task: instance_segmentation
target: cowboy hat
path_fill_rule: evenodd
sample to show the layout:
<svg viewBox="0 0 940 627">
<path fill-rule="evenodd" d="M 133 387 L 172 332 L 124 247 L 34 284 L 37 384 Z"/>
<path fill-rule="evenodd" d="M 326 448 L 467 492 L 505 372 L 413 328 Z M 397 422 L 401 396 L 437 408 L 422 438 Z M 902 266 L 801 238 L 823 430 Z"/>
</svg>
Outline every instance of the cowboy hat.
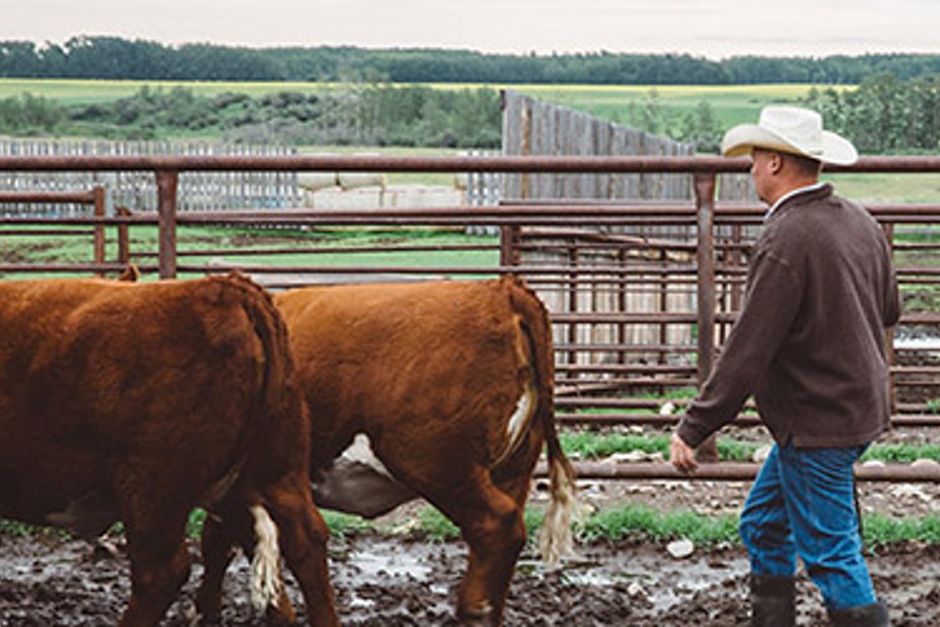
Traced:
<svg viewBox="0 0 940 627">
<path fill-rule="evenodd" d="M 730 129 L 724 136 L 721 147 L 722 154 L 730 157 L 748 155 L 755 148 L 763 148 L 797 155 L 828 163 L 840 165 L 850 165 L 858 159 L 858 154 L 851 142 L 837 134 L 822 129 L 822 116 L 814 111 L 798 107 L 778 106 L 767 106 L 762 109 L 758 124 L 741 124 Z"/>
</svg>

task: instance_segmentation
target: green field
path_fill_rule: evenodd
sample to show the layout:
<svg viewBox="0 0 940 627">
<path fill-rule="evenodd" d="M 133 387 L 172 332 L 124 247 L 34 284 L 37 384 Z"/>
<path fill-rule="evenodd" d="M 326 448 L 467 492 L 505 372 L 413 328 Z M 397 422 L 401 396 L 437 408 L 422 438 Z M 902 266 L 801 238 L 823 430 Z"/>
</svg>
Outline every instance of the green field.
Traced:
<svg viewBox="0 0 940 627">
<path fill-rule="evenodd" d="M 721 130 L 742 122 L 755 121 L 761 108 L 770 103 L 798 103 L 814 86 L 807 84 L 733 85 L 729 86 L 555 85 L 497 85 L 437 83 L 428 85 L 436 89 L 466 89 L 483 87 L 511 89 L 611 120 L 627 124 L 640 108 L 653 100 L 667 118 L 678 119 L 704 101 L 710 104 Z M 284 91 L 311 93 L 349 88 L 349 83 L 278 82 L 117 81 L 45 79 L 0 79 L 0 99 L 28 93 L 52 99 L 64 105 L 78 105 L 106 102 L 135 94 L 145 85 L 166 90 L 183 86 L 197 95 L 211 96 L 226 92 L 237 92 L 255 96 Z M 940 194 L 940 174 L 849 174 L 828 177 L 843 195 L 865 202 L 900 202 L 923 203 L 935 202 Z M 395 156 L 399 155 L 424 156 L 458 154 L 455 150 L 439 148 L 418 148 L 355 146 L 320 146 L 299 147 L 302 153 L 368 153 Z M 391 184 L 452 184 L 453 176 L 449 174 L 420 173 L 393 173 L 387 178 Z M 851 86 L 841 86 L 836 89 L 851 89 Z M 199 136 L 208 141 L 213 137 Z"/>
<path fill-rule="evenodd" d="M 756 119 L 756 114 L 762 106 L 772 103 L 795 103 L 806 96 L 812 86 L 808 84 L 790 84 L 711 86 L 573 85 L 477 84 L 436 83 L 427 85 L 436 89 L 460 90 L 483 87 L 514 90 L 615 121 L 625 121 L 631 104 L 640 106 L 654 94 L 657 101 L 669 115 L 679 116 L 692 109 L 700 102 L 707 101 L 713 108 L 720 125 L 725 126 Z M 284 91 L 307 93 L 338 90 L 350 87 L 348 83 L 139 81 L 42 79 L 0 79 L 0 98 L 29 94 L 53 99 L 65 105 L 83 105 L 105 102 L 132 95 L 145 86 L 167 90 L 183 86 L 199 96 L 213 96 L 226 92 L 244 93 L 253 96 Z"/>
</svg>

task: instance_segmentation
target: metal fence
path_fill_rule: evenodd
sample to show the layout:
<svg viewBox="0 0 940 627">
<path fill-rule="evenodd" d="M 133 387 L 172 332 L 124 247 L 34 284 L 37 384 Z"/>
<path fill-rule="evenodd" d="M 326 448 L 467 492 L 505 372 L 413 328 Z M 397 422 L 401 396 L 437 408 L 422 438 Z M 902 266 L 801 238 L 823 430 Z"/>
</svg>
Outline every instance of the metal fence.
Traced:
<svg viewBox="0 0 940 627">
<path fill-rule="evenodd" d="M 155 173 L 159 201 L 156 212 L 134 210 L 127 216 L 44 218 L 17 217 L 0 220 L 5 229 L 87 225 L 125 230 L 140 225 L 155 225 L 160 233 L 156 251 L 126 251 L 112 263 L 66 264 L 0 263 L 0 272 L 118 272 L 133 253 L 143 270 L 168 278 L 178 274 L 228 271 L 233 265 L 205 262 L 206 251 L 180 251 L 176 245 L 176 230 L 206 224 L 241 226 L 269 224 L 308 229 L 343 226 L 384 227 L 499 225 L 500 239 L 438 248 L 499 251 L 496 265 L 406 266 L 401 264 L 318 266 L 316 244 L 310 244 L 308 262 L 301 265 L 241 264 L 237 266 L 273 288 L 305 283 L 396 277 L 476 277 L 512 273 L 523 277 L 551 303 L 555 293 L 576 306 L 563 311 L 550 306 L 556 341 L 558 416 L 563 424 L 599 425 L 672 424 L 676 416 L 659 414 L 660 401 L 639 395 L 643 391 L 697 385 L 709 374 L 716 349 L 741 303 L 748 241 L 745 227 L 760 222 L 764 209 L 752 204 L 717 202 L 715 186 L 719 174 L 747 171 L 748 160 L 713 157 L 396 157 L 88 157 L 0 158 L 0 171 L 31 170 L 137 171 Z M 221 170 L 302 171 L 598 172 L 632 173 L 641 172 L 688 173 L 694 180 L 694 199 L 684 202 L 529 202 L 498 206 L 405 210 L 320 212 L 301 209 L 211 212 L 178 212 L 179 172 Z M 896 399 L 893 420 L 897 426 L 938 426 L 940 419 L 925 402 L 904 402 L 903 389 L 940 385 L 940 368 L 929 359 L 930 351 L 913 346 L 890 351 Z M 695 306 L 685 310 L 644 311 L 625 305 L 613 312 L 596 312 L 582 308 L 583 289 L 602 286 L 610 298 L 628 301 L 639 293 L 665 303 L 675 291 L 691 296 Z M 868 206 L 893 242 L 895 229 L 910 225 L 934 228 L 940 221 L 940 205 L 883 204 Z M 831 170 L 863 172 L 940 172 L 940 157 L 892 158 L 864 158 L 856 165 Z M 897 269 L 905 293 L 936 289 L 940 283 L 940 267 L 905 262 Z M 588 466 L 581 465 L 581 476 L 676 476 L 665 465 Z M 868 470 L 860 478 L 940 481 L 940 472 L 932 468 L 889 468 Z M 629 225 L 681 227 L 693 237 L 657 238 L 619 234 L 612 228 Z M 940 312 L 904 313 L 900 327 L 937 329 Z M 756 467 L 704 466 L 700 478 L 742 478 Z M 927 255 L 940 244 L 930 241 L 895 241 L 896 255 L 916 249 Z M 422 249 L 420 244 L 360 247 L 344 252 L 411 251 Z M 551 261 L 524 261 L 526 249 L 549 250 L 563 251 Z M 669 328 L 695 326 L 695 342 L 676 341 Z M 634 326 L 654 327 L 656 341 L 639 340 L 630 334 Z M 738 424 L 755 424 L 753 415 L 740 415 Z M 578 259 L 594 257 L 590 266 L 579 265 Z M 617 413 L 585 413 L 601 408 Z M 281 251 L 297 254 L 297 247 Z"/>
</svg>

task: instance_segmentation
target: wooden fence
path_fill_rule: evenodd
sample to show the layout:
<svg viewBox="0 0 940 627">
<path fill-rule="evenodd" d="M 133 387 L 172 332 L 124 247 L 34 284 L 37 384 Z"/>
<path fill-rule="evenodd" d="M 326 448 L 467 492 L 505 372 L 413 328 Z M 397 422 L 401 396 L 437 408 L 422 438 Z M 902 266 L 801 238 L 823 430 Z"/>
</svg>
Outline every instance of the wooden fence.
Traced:
<svg viewBox="0 0 940 627">
<path fill-rule="evenodd" d="M 502 146 L 504 155 L 575 155 L 592 156 L 611 155 L 688 156 L 694 154 L 694 146 L 613 123 L 561 106 L 544 102 L 506 89 L 503 93 L 503 121 Z M 650 172 L 627 174 L 567 174 L 549 173 L 517 174 L 504 177 L 502 197 L 507 200 L 530 199 L 608 199 L 631 199 L 690 200 L 692 196 L 691 177 L 687 174 L 670 174 Z"/>
<path fill-rule="evenodd" d="M 179 178 L 180 209 L 184 211 L 210 211 L 233 208 L 285 208 L 301 204 L 296 172 L 235 171 L 231 172 L 185 172 Z M 0 143 L 0 156 L 45 156 L 134 155 L 157 156 L 205 155 L 272 156 L 297 154 L 291 147 L 223 144 L 206 142 L 111 141 L 85 140 L 68 141 L 56 140 L 18 140 L 2 139 Z M 8 191 L 57 192 L 104 187 L 109 215 L 115 206 L 125 206 L 141 211 L 157 210 L 157 183 L 151 172 L 79 172 L 0 172 L 0 189 Z M 52 212 L 60 216 L 79 215 L 89 208 L 73 202 L 54 206 L 30 203 L 17 203 L 0 208 L 7 215 L 42 214 Z"/>
<path fill-rule="evenodd" d="M 695 145 L 657 136 L 507 90 L 503 92 L 503 151 L 504 155 L 651 156 L 691 156 Z M 692 175 L 640 171 L 636 173 L 531 173 L 503 176 L 502 203 L 509 205 L 533 201 L 578 202 L 583 200 L 595 203 L 631 201 L 691 201 L 693 197 Z M 552 310 L 569 314 L 631 312 L 663 313 L 695 310 L 694 291 L 688 290 L 667 294 L 664 290 L 630 290 L 626 298 L 616 284 L 598 280 L 592 288 L 573 291 L 540 289 L 539 294 Z M 524 263 L 572 264 L 584 268 L 624 264 L 634 256 L 645 257 L 649 250 L 622 248 L 575 253 L 584 237 L 603 237 L 606 232 L 681 243 L 695 241 L 694 228 L 676 225 L 634 226 L 586 227 L 581 234 L 572 232 L 568 250 L 558 248 L 558 241 L 542 245 L 534 238 L 522 253 Z M 666 341 L 690 341 L 690 329 L 638 325 L 631 327 L 627 336 L 613 328 L 573 325 L 566 333 L 556 329 L 556 342 L 609 342 L 617 335 L 620 341 L 652 345 Z M 599 354 L 581 353 L 571 359 L 583 364 L 597 363 L 605 357 Z M 656 284 L 662 277 L 652 275 L 633 277 L 638 284 Z M 676 255 L 663 255 L 645 261 L 665 265 L 675 261 Z"/>
</svg>

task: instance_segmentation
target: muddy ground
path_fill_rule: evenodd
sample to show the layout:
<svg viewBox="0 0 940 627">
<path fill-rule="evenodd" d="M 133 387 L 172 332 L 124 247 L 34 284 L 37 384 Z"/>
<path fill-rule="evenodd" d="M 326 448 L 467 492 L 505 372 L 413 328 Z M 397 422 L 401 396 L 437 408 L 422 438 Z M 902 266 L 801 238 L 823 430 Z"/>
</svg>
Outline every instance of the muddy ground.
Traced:
<svg viewBox="0 0 940 627">
<path fill-rule="evenodd" d="M 720 547 L 681 559 L 672 558 L 662 545 L 625 542 L 581 545 L 578 557 L 561 569 L 547 571 L 528 550 L 517 569 L 506 614 L 506 625 L 539 626 L 569 625 L 576 626 L 621 625 L 638 626 L 747 625 L 745 557 L 740 548 Z M 331 540 L 331 571 L 342 624 L 368 626 L 453 626 L 452 605 L 464 564 L 464 546 L 459 542 L 440 543 L 368 534 Z M 128 562 L 122 557 L 96 557 L 88 544 L 51 534 L 31 537 L 0 536 L 0 627 L 114 625 L 129 595 Z M 908 544 L 869 556 L 876 588 L 887 601 L 897 626 L 940 626 L 940 547 L 920 547 Z M 263 623 L 248 601 L 248 563 L 240 557 L 233 564 L 226 581 L 226 601 L 222 624 L 228 626 L 258 625 Z M 199 573 L 198 550 L 192 547 L 196 565 L 179 601 L 173 605 L 163 624 L 176 627 L 187 625 Z M 801 625 L 826 624 L 818 594 L 807 580 L 799 580 L 799 611 Z M 297 606 L 302 607 L 295 584 L 288 582 Z"/>
<path fill-rule="evenodd" d="M 740 547 L 697 548 L 689 558 L 671 558 L 664 544 L 623 541 L 579 544 L 579 556 L 560 569 L 546 571 L 530 547 L 526 549 L 513 581 L 506 613 L 506 626 L 654 626 L 747 625 L 746 556 Z M 463 543 L 422 540 L 408 534 L 366 533 L 330 539 L 331 574 L 342 624 L 356 626 L 452 626 L 456 589 L 465 566 L 466 547 Z M 94 552 L 88 544 L 51 532 L 28 536 L 0 535 L 0 627 L 115 625 L 129 595 L 128 562 L 120 551 L 113 557 Z M 872 553 L 868 557 L 878 594 L 887 602 L 896 626 L 940 627 L 940 546 L 929 547 L 906 543 Z M 596 511 L 634 502 L 665 510 L 692 510 L 705 515 L 738 514 L 744 502 L 749 482 L 673 481 L 632 482 L 579 481 L 581 501 Z M 902 517 L 935 516 L 940 509 L 940 484 L 860 484 L 860 505 L 864 511 Z M 239 556 L 228 573 L 223 626 L 263 625 L 248 601 L 248 562 Z M 171 607 L 163 626 L 187 626 L 200 571 L 198 547 L 192 546 L 194 570 L 178 601 Z M 800 625 L 826 625 L 819 594 L 804 576 L 799 581 Z M 880 441 L 919 444 L 935 441 L 935 429 L 898 429 L 882 437 Z M 405 529 L 425 503 L 418 501 L 378 521 L 380 529 Z M 762 429 L 729 429 L 728 438 L 764 440 Z M 530 505 L 543 507 L 547 497 L 543 479 L 535 483 Z M 297 608 L 303 608 L 296 585 L 288 584 Z M 657 430 L 644 427 L 641 431 L 649 436 Z"/>
</svg>

